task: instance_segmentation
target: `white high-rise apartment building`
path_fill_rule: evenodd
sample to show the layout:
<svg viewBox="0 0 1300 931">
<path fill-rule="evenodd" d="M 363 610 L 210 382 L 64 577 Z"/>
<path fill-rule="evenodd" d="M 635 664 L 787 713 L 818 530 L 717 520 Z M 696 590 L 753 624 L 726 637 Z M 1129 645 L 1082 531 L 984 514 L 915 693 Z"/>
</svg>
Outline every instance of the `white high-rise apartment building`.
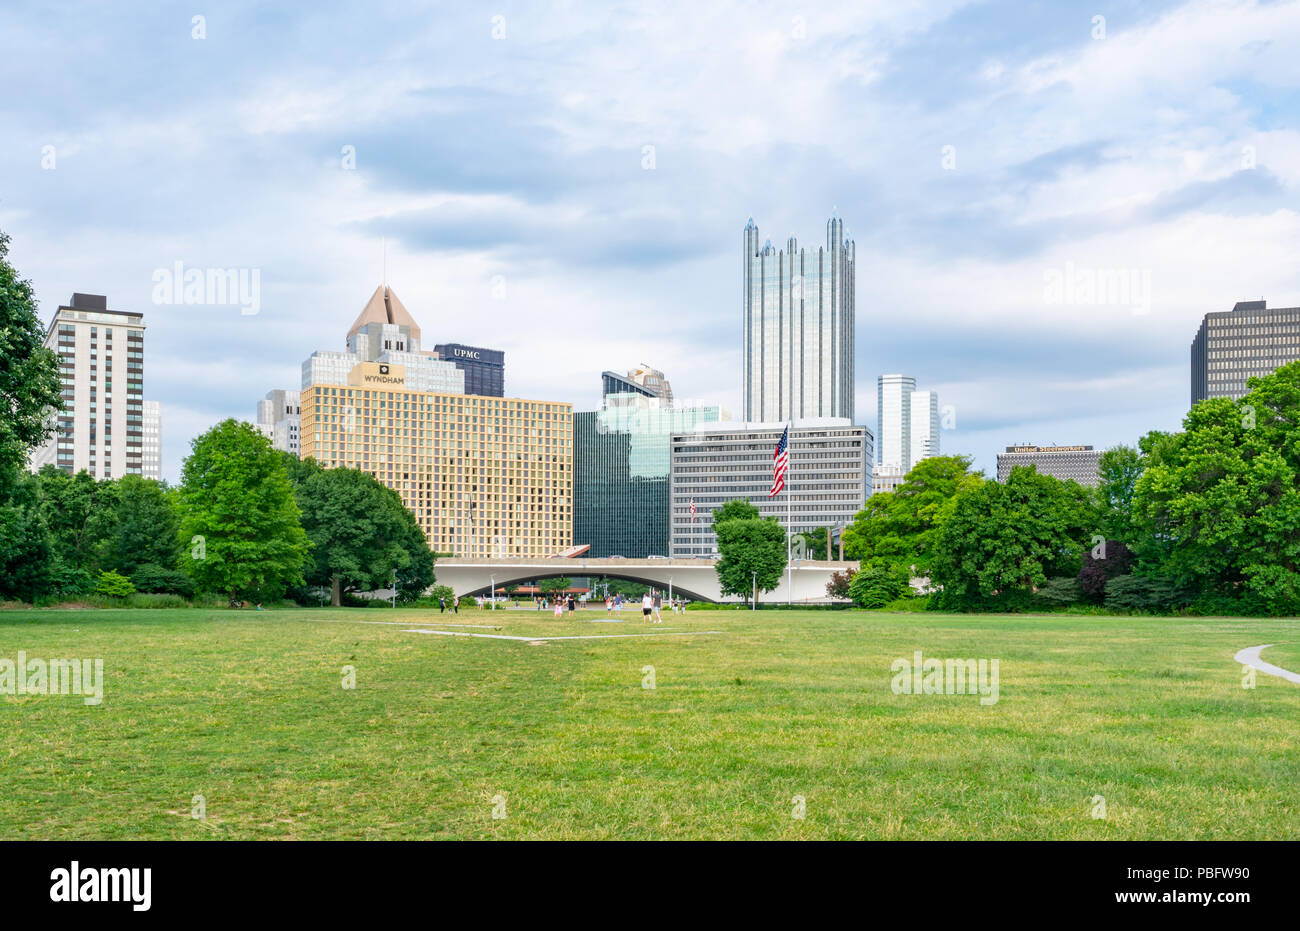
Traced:
<svg viewBox="0 0 1300 931">
<path fill-rule="evenodd" d="M 877 492 L 892 491 L 900 485 L 907 472 L 921 460 L 940 454 L 939 402 L 936 391 L 917 390 L 915 377 L 899 374 L 887 374 L 878 377 L 877 470 L 873 474 L 873 490 Z"/>
<path fill-rule="evenodd" d="M 297 455 L 300 450 L 301 404 L 299 391 L 276 389 L 267 393 L 264 399 L 258 402 L 256 428 L 270 439 L 274 448 Z"/>
<path fill-rule="evenodd" d="M 144 474 L 143 339 L 145 327 L 142 313 L 109 310 L 105 295 L 74 293 L 69 304 L 60 306 L 51 321 L 44 342 L 58 356 L 64 409 L 53 415 L 55 431 L 49 441 L 32 452 L 28 464 L 34 471 L 49 463 L 71 473 L 85 470 L 95 479 L 118 478 L 126 474 Z"/>
<path fill-rule="evenodd" d="M 784 250 L 776 250 L 768 240 L 760 245 L 759 230 L 751 217 L 744 231 L 743 349 L 743 409 L 747 422 L 787 422 L 793 419 L 827 417 L 854 419 L 855 244 L 845 239 L 843 221 L 833 216 L 827 223 L 826 244 L 813 250 L 800 249 L 794 237 L 788 238 Z"/>
<path fill-rule="evenodd" d="M 145 400 L 143 404 L 143 426 L 141 468 L 143 477 L 161 482 L 161 439 L 162 421 L 161 404 L 157 401 Z"/>
</svg>

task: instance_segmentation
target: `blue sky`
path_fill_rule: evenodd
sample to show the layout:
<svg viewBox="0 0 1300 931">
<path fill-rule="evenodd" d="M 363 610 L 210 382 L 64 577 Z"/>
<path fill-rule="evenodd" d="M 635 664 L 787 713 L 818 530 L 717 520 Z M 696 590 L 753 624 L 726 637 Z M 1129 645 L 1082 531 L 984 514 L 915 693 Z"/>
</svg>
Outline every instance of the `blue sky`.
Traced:
<svg viewBox="0 0 1300 931">
<path fill-rule="evenodd" d="M 146 312 L 146 396 L 164 402 L 164 476 L 175 480 L 191 437 L 228 415 L 251 419 L 258 399 L 272 387 L 298 387 L 301 361 L 315 349 L 334 349 L 381 277 L 381 237 L 387 237 L 388 281 L 422 326 L 426 342 L 457 341 L 506 350 L 508 394 L 596 406 L 602 371 L 649 363 L 666 371 L 678 396 L 739 406 L 742 228 L 752 215 L 764 236 L 817 245 L 834 208 L 857 243 L 857 420 L 875 428 L 875 376 L 905 371 L 953 407 L 956 425 L 942 434 L 943 452 L 969 452 L 990 473 L 999 448 L 1011 443 L 1132 443 L 1148 429 L 1176 429 L 1188 403 L 1188 348 L 1202 314 L 1263 296 L 1273 306 L 1300 305 L 1300 4 L 1292 3 L 745 3 L 503 3 L 491 7 L 382 1 L 366 4 L 322 2 L 290 10 L 263 3 L 136 4 L 8 3 L 0 15 L 0 224 L 13 238 L 11 259 L 35 284 L 45 319 L 76 290 L 108 294 L 111 307 Z M 187 267 L 259 269 L 262 308 L 153 304 L 153 273 L 180 261 Z M 1051 297 L 1045 282 L 1064 274 L 1118 274 L 1149 285 L 1149 301 Z"/>
</svg>

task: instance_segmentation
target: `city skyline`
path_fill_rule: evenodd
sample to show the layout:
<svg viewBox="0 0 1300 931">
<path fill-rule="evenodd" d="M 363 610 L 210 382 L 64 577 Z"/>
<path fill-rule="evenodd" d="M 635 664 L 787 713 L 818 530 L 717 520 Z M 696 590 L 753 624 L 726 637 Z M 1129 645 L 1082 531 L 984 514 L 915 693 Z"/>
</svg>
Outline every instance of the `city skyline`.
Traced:
<svg viewBox="0 0 1300 931">
<path fill-rule="evenodd" d="M 1300 305 L 1300 274 L 1291 258 L 1300 242 L 1300 140 L 1291 93 L 1300 80 L 1284 51 L 1300 37 L 1294 5 L 1168 3 L 1106 13 L 1100 31 L 1091 13 L 993 3 L 893 10 L 820 10 L 796 21 L 777 5 L 765 15 L 720 6 L 679 18 L 579 6 L 543 16 L 505 11 L 502 30 L 485 13 L 393 7 L 372 14 L 337 6 L 279 14 L 242 7 L 207 17 L 205 38 L 193 38 L 190 18 L 155 10 L 127 26 L 92 4 L 70 10 L 70 55 L 48 87 L 6 100 L 0 228 L 13 236 L 12 261 L 35 285 L 44 320 L 70 292 L 107 294 L 150 326 L 146 395 L 163 403 L 163 476 L 175 480 L 190 438 L 227 415 L 245 419 L 268 388 L 298 384 L 297 363 L 344 329 L 384 263 L 412 310 L 438 339 L 500 349 L 511 356 L 509 394 L 596 406 L 595 374 L 648 362 L 672 374 L 677 392 L 741 411 L 735 232 L 749 216 L 767 220 L 772 241 L 818 229 L 835 209 L 858 247 L 855 411 L 869 427 L 877 374 L 906 370 L 954 407 L 955 428 L 942 435 L 943 452 L 969 452 L 987 475 L 1009 442 L 1130 444 L 1150 429 L 1176 429 L 1187 406 L 1187 348 L 1204 315 L 1265 294 L 1276 307 Z M 176 268 L 245 271 L 258 292 L 246 305 L 190 303 L 176 290 L 156 304 L 157 274 Z M 0 68 L 13 82 L 44 69 L 40 8 L 15 6 L 0 13 L 15 52 Z M 754 86 L 791 88 L 785 103 L 753 108 Z"/>
</svg>

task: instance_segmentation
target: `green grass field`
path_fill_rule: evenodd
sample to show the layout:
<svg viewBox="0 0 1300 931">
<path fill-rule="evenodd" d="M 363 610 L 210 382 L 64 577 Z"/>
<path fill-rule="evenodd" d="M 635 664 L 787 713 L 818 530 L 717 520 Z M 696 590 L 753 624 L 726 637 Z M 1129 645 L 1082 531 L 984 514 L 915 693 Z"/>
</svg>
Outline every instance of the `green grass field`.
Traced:
<svg viewBox="0 0 1300 931">
<path fill-rule="evenodd" d="M 642 634 L 650 630 L 629 612 L 610 625 L 602 609 L 559 620 L 533 612 L 326 610 L 263 611 L 0 611 L 0 658 L 103 658 L 106 694 L 95 708 L 72 696 L 0 696 L 0 839 L 682 838 L 864 838 L 1293 839 L 1300 836 L 1300 686 L 1262 674 L 1248 691 L 1232 655 L 1240 648 L 1274 642 L 1264 659 L 1300 671 L 1300 620 L 891 615 L 843 611 L 705 611 L 666 617 L 655 636 L 537 641 L 412 634 L 405 627 L 533 637 Z M 890 663 L 919 649 L 928 657 L 999 659 L 999 701 L 985 707 L 972 695 L 900 695 L 892 692 Z M 191 818 L 193 796 L 204 796 L 207 820 Z M 356 667 L 355 689 L 343 688 L 343 666 Z M 1092 818 L 1096 794 L 1105 797 L 1106 818 Z M 501 630 L 450 628 L 451 623 L 494 625 Z M 649 665 L 656 688 L 642 687 Z"/>
</svg>

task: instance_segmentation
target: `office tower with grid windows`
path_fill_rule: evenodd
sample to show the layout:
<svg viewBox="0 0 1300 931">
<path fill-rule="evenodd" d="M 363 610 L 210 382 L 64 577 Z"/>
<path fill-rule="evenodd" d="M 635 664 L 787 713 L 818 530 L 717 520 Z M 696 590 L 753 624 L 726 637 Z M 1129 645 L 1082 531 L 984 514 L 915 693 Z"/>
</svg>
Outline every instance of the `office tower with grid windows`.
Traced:
<svg viewBox="0 0 1300 931">
<path fill-rule="evenodd" d="M 1253 376 L 1265 376 L 1283 365 L 1300 359 L 1300 307 L 1267 309 L 1266 300 L 1236 302 L 1232 311 L 1205 314 L 1191 348 L 1191 404 L 1214 397 L 1241 398 L 1248 392 L 1247 379 Z"/>
<path fill-rule="evenodd" d="M 504 396 L 504 352 L 495 350 L 455 343 L 443 343 L 435 345 L 434 350 L 439 358 L 452 363 L 464 373 L 464 393 L 469 394 L 500 397 Z"/>
<path fill-rule="evenodd" d="M 773 479 L 773 456 L 787 424 L 720 423 L 699 425 L 672 437 L 670 469 L 671 493 L 670 557 L 710 557 L 717 551 L 712 526 L 712 513 L 731 499 L 744 498 L 757 507 L 761 517 L 776 517 L 782 526 L 796 533 L 846 526 L 863 506 L 871 488 L 873 438 L 870 431 L 843 418 L 814 418 L 795 420 L 789 434 L 789 460 L 784 491 L 769 497 Z"/>
<path fill-rule="evenodd" d="M 775 249 L 769 241 L 762 241 L 752 217 L 744 229 L 742 395 L 745 421 L 778 422 L 815 417 L 854 418 L 855 245 L 845 238 L 843 221 L 834 216 L 827 222 L 826 243 L 813 250 L 801 249 L 793 236 L 788 238 L 784 249 Z"/>
<path fill-rule="evenodd" d="M 58 357 L 63 409 L 52 415 L 54 432 L 49 440 L 30 454 L 29 467 L 36 470 L 49 463 L 71 473 L 86 471 L 95 479 L 116 478 L 126 474 L 143 474 L 144 421 L 143 398 L 144 321 L 142 313 L 109 309 L 105 295 L 74 293 L 69 303 L 58 308 L 48 328 L 44 342 Z"/>
<path fill-rule="evenodd" d="M 385 287 L 380 302 L 373 301 L 349 334 L 349 353 L 314 354 L 305 364 L 301 397 L 301 456 L 315 458 L 324 468 L 347 467 L 363 470 L 398 493 L 415 517 L 434 551 L 472 558 L 551 556 L 572 546 L 573 407 L 566 403 L 464 394 L 464 373 L 450 362 L 434 359 L 419 350 L 419 328 Z M 448 369 L 455 390 L 446 389 Z"/>
</svg>

